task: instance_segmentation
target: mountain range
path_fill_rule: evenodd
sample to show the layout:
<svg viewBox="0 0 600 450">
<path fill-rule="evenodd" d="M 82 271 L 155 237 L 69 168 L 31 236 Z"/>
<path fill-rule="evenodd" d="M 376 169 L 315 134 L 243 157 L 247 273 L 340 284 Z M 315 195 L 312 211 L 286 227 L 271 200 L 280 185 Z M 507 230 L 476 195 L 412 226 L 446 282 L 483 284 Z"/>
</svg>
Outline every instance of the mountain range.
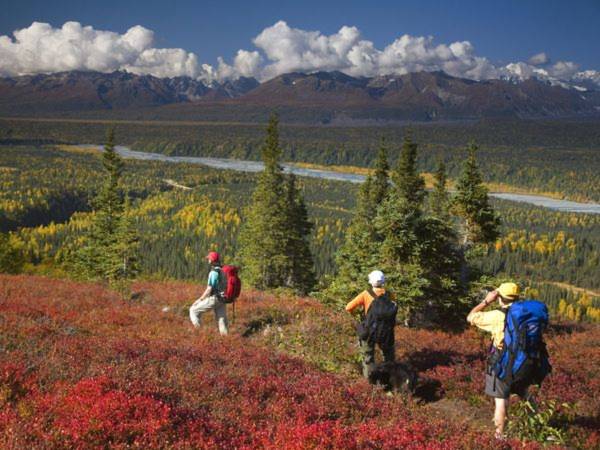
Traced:
<svg viewBox="0 0 600 450">
<path fill-rule="evenodd" d="M 293 111 L 309 121 L 336 122 L 363 120 L 408 120 L 427 121 L 476 119 L 490 117 L 510 117 L 527 118 L 600 116 L 600 91 L 554 85 L 546 81 L 533 78 L 525 80 L 493 80 L 477 81 L 453 77 L 441 72 L 422 72 L 366 78 L 350 76 L 340 72 L 288 73 L 261 83 L 253 78 L 240 78 L 234 81 L 207 83 L 187 77 L 164 78 L 120 72 L 106 73 L 73 71 L 42 75 L 0 78 L 0 116 L 27 115 L 41 116 L 68 115 L 97 112 L 105 116 L 113 113 L 121 117 L 136 111 L 136 117 L 169 118 L 202 118 L 204 113 L 212 118 L 226 110 L 226 116 L 252 121 L 256 111 L 277 110 L 284 113 Z"/>
</svg>

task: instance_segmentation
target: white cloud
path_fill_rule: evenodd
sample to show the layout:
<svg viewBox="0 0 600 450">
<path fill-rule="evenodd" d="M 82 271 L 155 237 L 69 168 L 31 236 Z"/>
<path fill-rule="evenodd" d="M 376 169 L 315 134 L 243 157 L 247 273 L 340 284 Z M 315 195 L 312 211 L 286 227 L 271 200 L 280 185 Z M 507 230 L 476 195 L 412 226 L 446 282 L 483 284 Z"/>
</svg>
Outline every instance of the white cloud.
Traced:
<svg viewBox="0 0 600 450">
<path fill-rule="evenodd" d="M 578 65 L 572 62 L 566 61 L 559 61 L 554 64 L 547 69 L 550 75 L 559 79 L 569 79 L 577 73 L 579 69 Z"/>
<path fill-rule="evenodd" d="M 540 52 L 530 57 L 528 61 L 529 64 L 535 66 L 544 65 L 549 63 L 549 58 L 545 52 Z"/>
<path fill-rule="evenodd" d="M 308 31 L 292 28 L 284 21 L 279 21 L 274 25 L 265 29 L 252 41 L 266 56 L 269 62 L 257 75 L 264 80 L 281 74 L 296 71 L 308 72 L 322 70 L 339 70 L 354 76 L 372 76 L 388 74 L 401 74 L 423 70 L 443 70 L 452 75 L 478 79 L 494 76 L 496 71 L 492 64 L 485 58 L 476 56 L 472 44 L 467 41 L 435 45 L 433 37 L 403 35 L 381 50 L 377 49 L 371 41 L 361 39 L 360 31 L 355 27 L 344 26 L 338 32 L 328 36 L 316 31 Z"/>
<path fill-rule="evenodd" d="M 320 70 L 328 71 L 349 69 L 351 64 L 348 58 L 348 52 L 359 42 L 360 33 L 356 27 L 342 27 L 337 33 L 330 36 L 326 36 L 317 31 L 306 31 L 289 27 L 285 21 L 279 21 L 274 25 L 263 30 L 253 41 L 256 46 L 264 52 L 270 62 L 262 70 L 260 77 L 268 79 L 283 73 L 298 71 L 308 72 Z"/>
<path fill-rule="evenodd" d="M 0 36 L 0 74 L 7 76 L 77 70 L 90 70 L 104 72 L 119 70 L 127 70 L 134 73 L 151 74 L 160 77 L 168 77 L 184 75 L 200 78 L 207 76 L 205 69 L 199 65 L 196 55 L 181 49 L 161 49 L 153 48 L 154 32 L 139 25 L 131 28 L 122 34 L 109 31 L 97 30 L 90 26 L 83 26 L 77 22 L 67 22 L 60 28 L 54 28 L 46 23 L 34 22 L 30 27 L 14 31 L 14 40 L 6 36 Z"/>
<path fill-rule="evenodd" d="M 218 68 L 213 77 L 220 80 L 240 78 L 240 76 L 251 77 L 255 76 L 259 70 L 262 59 L 261 55 L 256 51 L 251 52 L 239 49 L 235 57 L 233 66 L 226 63 L 222 57 L 218 57 Z"/>
<path fill-rule="evenodd" d="M 496 72 L 492 64 L 485 58 L 476 56 L 472 44 L 467 41 L 453 43 L 449 45 L 443 44 L 435 45 L 432 37 L 416 37 L 408 35 L 404 35 L 385 48 L 381 54 L 378 70 L 379 74 L 401 74 L 419 71 L 431 71 L 442 70 L 453 76 L 477 79 L 488 78 L 495 76 Z"/>
<path fill-rule="evenodd" d="M 527 62 L 513 62 L 502 67 L 493 65 L 487 58 L 477 55 L 473 45 L 468 41 L 437 44 L 432 36 L 415 36 L 404 34 L 379 50 L 373 42 L 363 38 L 359 29 L 352 26 L 344 26 L 331 35 L 291 27 L 283 20 L 261 31 L 253 40 L 256 50 L 239 50 L 230 64 L 220 57 L 216 66 L 200 62 L 195 54 L 179 48 L 154 48 L 154 32 L 137 24 L 123 34 L 101 30 L 75 22 L 67 22 L 59 29 L 45 23 L 34 22 L 29 27 L 14 31 L 14 38 L 0 35 L 0 76 L 8 76 L 76 70 L 91 70 L 105 72 L 124 70 L 139 74 L 149 74 L 159 77 L 189 76 L 209 82 L 253 76 L 263 81 L 281 74 L 295 71 L 308 72 L 338 70 L 353 76 L 369 76 L 402 74 L 418 71 L 433 71 L 442 70 L 453 76 L 479 80 L 502 77 L 521 79 L 536 77 L 560 84 L 571 79 L 586 86 L 600 86 L 600 78 L 597 71 L 580 71 L 576 63 L 561 60 L 551 65 L 549 56 L 544 52 L 533 55 Z"/>
</svg>

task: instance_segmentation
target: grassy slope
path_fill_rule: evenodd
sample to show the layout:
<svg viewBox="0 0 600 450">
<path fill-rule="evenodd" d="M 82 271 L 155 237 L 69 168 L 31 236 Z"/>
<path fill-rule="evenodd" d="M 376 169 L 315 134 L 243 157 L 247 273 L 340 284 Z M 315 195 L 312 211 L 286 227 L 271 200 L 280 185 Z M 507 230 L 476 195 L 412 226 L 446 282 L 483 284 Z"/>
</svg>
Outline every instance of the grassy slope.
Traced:
<svg viewBox="0 0 600 450">
<path fill-rule="evenodd" d="M 0 444 L 6 448 L 133 446 L 143 447 L 204 448 L 494 448 L 488 434 L 479 432 L 481 420 L 473 420 L 473 415 L 488 418 L 492 407 L 480 393 L 484 349 L 483 338 L 471 331 L 457 336 L 436 332 L 398 329 L 398 356 L 413 363 L 421 372 L 420 398 L 386 397 L 358 378 L 351 319 L 343 313 L 332 311 L 310 299 L 295 299 L 248 291 L 240 299 L 232 335 L 222 340 L 215 335 L 213 317 L 207 317 L 205 330 L 192 330 L 184 308 L 199 292 L 199 287 L 191 284 L 141 282 L 134 285 L 137 301 L 125 302 L 100 286 L 34 277 L 0 275 Z M 578 421 L 568 424 L 576 445 L 591 448 L 600 441 L 597 430 L 599 405 L 593 394 L 599 390 L 598 327 L 553 335 L 549 340 L 556 371 L 542 391 L 542 396 L 577 403 Z"/>
</svg>

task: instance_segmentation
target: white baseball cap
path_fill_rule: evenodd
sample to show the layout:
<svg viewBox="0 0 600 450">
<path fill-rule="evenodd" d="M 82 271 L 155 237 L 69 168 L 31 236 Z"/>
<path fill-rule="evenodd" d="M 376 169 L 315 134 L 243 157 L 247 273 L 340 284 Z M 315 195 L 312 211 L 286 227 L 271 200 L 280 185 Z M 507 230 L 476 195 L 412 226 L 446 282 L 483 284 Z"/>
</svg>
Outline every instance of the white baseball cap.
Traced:
<svg viewBox="0 0 600 450">
<path fill-rule="evenodd" d="M 383 285 L 385 282 L 385 277 L 382 271 L 378 270 L 376 270 L 371 272 L 368 276 L 369 284 L 370 284 L 375 287 Z"/>
</svg>

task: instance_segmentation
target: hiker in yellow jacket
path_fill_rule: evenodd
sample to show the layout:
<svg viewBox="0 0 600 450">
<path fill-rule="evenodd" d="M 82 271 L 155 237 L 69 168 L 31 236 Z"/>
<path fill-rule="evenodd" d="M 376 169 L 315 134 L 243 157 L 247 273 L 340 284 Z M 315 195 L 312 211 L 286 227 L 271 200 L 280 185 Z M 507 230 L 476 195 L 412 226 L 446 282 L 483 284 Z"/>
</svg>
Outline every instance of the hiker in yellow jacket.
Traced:
<svg viewBox="0 0 600 450">
<path fill-rule="evenodd" d="M 386 289 L 384 288 L 385 278 L 383 272 L 376 270 L 369 274 L 368 279 L 371 288 L 362 292 L 346 305 L 345 310 L 351 313 L 358 309 L 362 309 L 362 313 L 366 314 L 375 298 L 386 294 Z M 375 366 L 375 344 L 359 338 L 359 346 L 362 359 L 363 376 L 368 379 Z M 391 334 L 391 338 L 387 344 L 379 345 L 382 351 L 385 362 L 395 362 L 395 347 L 392 327 Z"/>
<path fill-rule="evenodd" d="M 498 352 L 502 349 L 504 337 L 504 331 L 506 311 L 513 302 L 519 299 L 520 289 L 516 283 L 503 283 L 496 289 L 488 293 L 484 300 L 472 309 L 466 318 L 470 324 L 490 333 L 492 337 L 492 344 Z M 496 427 L 496 437 L 500 439 L 504 437 L 504 430 L 507 419 L 509 398 L 511 393 L 516 393 L 522 397 L 527 396 L 527 386 L 522 389 L 518 386 L 507 385 L 503 380 L 498 379 L 488 366 L 486 370 L 485 387 L 485 394 L 494 398 L 495 404 L 494 422 Z M 488 311 L 482 311 L 493 302 L 498 301 L 500 309 Z"/>
</svg>

